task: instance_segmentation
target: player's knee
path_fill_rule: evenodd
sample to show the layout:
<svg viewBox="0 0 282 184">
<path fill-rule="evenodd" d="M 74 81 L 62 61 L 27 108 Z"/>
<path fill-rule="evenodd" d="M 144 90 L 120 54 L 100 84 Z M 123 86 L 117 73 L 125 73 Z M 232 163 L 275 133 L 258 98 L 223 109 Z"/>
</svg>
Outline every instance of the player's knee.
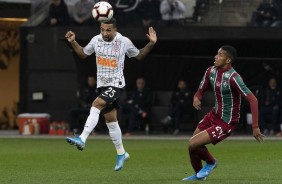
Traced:
<svg viewBox="0 0 282 184">
<path fill-rule="evenodd" d="M 117 118 L 105 118 L 105 123 L 117 122 Z"/>
<path fill-rule="evenodd" d="M 97 108 L 97 109 L 101 110 L 106 106 L 106 102 L 104 100 L 100 99 L 97 99 L 93 101 L 92 106 Z"/>
<path fill-rule="evenodd" d="M 191 151 L 195 150 L 197 146 L 196 145 L 194 141 L 190 139 L 188 142 L 188 147 L 189 151 Z"/>
</svg>

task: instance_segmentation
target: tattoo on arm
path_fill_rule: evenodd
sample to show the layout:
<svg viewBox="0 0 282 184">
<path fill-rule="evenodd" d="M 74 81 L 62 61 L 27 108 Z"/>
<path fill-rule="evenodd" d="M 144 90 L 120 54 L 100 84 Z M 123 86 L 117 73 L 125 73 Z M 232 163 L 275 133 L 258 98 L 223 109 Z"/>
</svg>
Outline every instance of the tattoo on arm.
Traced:
<svg viewBox="0 0 282 184">
<path fill-rule="evenodd" d="M 136 56 L 136 59 L 141 60 L 143 60 L 150 52 L 153 48 L 154 46 L 155 45 L 149 42 L 144 48 L 140 49 L 140 53 Z"/>
</svg>

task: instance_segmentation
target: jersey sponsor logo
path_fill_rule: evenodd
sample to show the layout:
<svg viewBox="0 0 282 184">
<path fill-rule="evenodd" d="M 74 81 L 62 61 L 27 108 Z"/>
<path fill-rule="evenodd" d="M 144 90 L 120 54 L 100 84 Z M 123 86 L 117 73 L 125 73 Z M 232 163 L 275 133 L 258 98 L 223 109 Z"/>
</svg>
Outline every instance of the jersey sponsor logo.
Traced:
<svg viewBox="0 0 282 184">
<path fill-rule="evenodd" d="M 98 55 L 98 57 L 105 58 L 109 58 L 110 57 L 115 58 L 116 56 L 117 55 L 107 54 L 102 53 L 104 52 L 100 52 L 96 55 Z"/>
<path fill-rule="evenodd" d="M 117 66 L 117 61 L 114 59 L 105 58 L 100 56 L 97 56 L 97 64 L 103 66 L 116 68 Z"/>
<path fill-rule="evenodd" d="M 101 82 L 105 84 L 109 84 L 109 83 L 113 82 L 113 78 L 108 78 L 101 76 L 100 79 Z"/>
</svg>

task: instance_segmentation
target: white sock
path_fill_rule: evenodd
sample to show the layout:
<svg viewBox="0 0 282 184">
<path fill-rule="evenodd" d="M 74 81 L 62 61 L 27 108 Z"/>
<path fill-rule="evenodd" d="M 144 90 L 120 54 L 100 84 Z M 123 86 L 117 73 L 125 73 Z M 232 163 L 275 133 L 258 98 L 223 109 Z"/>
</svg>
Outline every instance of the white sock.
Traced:
<svg viewBox="0 0 282 184">
<path fill-rule="evenodd" d="M 112 140 L 113 144 L 114 144 L 118 155 L 124 154 L 125 152 L 122 142 L 122 135 L 121 130 L 119 126 L 118 122 L 109 122 L 111 123 L 107 123 L 107 126 L 109 130 L 109 134 Z"/>
<path fill-rule="evenodd" d="M 95 107 L 91 107 L 89 116 L 88 117 L 83 130 L 82 134 L 79 136 L 84 143 L 86 142 L 86 140 L 97 124 L 99 119 L 100 110 Z"/>
</svg>

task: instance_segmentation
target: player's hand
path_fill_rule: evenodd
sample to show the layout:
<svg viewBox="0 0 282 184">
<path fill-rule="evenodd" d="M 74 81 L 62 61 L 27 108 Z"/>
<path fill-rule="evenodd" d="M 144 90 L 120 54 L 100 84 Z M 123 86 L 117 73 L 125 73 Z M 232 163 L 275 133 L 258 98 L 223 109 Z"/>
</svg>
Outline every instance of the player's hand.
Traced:
<svg viewBox="0 0 282 184">
<path fill-rule="evenodd" d="M 65 36 L 69 42 L 71 42 L 75 41 L 75 33 L 71 31 L 68 31 Z"/>
<path fill-rule="evenodd" d="M 259 128 L 254 128 L 253 131 L 253 135 L 258 142 L 263 142 L 264 140 L 265 135 L 264 137 L 263 133 L 262 135 Z"/>
<path fill-rule="evenodd" d="M 193 100 L 193 105 L 196 110 L 201 110 L 201 102 L 196 96 Z"/>
<path fill-rule="evenodd" d="M 157 42 L 157 38 L 156 31 L 152 28 L 154 27 L 149 27 L 149 31 L 148 34 L 146 34 L 147 37 L 153 45 L 154 44 Z"/>
</svg>

